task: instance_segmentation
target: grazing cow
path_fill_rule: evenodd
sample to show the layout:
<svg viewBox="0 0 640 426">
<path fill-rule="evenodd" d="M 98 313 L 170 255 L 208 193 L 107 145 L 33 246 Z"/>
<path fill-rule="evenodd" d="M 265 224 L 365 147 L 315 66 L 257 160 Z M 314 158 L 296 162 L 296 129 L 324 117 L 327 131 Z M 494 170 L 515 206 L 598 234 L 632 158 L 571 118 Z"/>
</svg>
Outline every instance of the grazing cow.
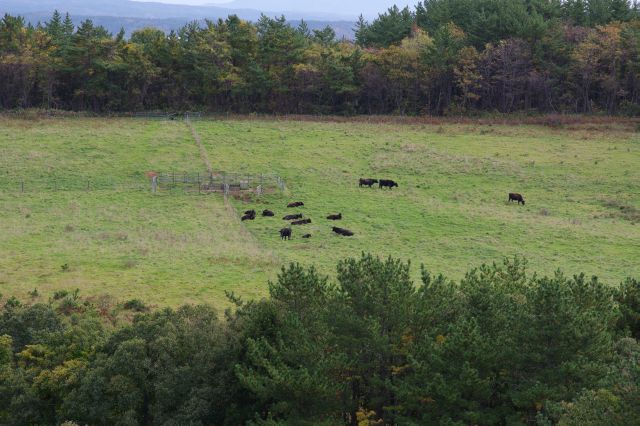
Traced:
<svg viewBox="0 0 640 426">
<path fill-rule="evenodd" d="M 303 239 L 307 239 L 312 237 L 312 235 L 310 234 L 306 234 L 302 236 Z"/>
<path fill-rule="evenodd" d="M 394 181 L 392 180 L 383 179 L 379 180 L 379 188 L 382 188 L 387 187 L 390 189 L 392 189 L 394 187 L 398 187 L 398 184 Z"/>
<path fill-rule="evenodd" d="M 265 217 L 271 217 L 275 216 L 273 212 L 269 210 L 265 210 L 262 212 L 262 216 Z"/>
<path fill-rule="evenodd" d="M 352 231 L 345 229 L 337 227 L 332 227 L 333 232 L 343 236 L 353 236 L 354 234 Z"/>
<path fill-rule="evenodd" d="M 509 193 L 509 202 L 516 201 L 517 201 L 518 204 L 522 203 L 522 205 L 525 205 L 525 201 L 522 195 L 518 193 Z"/>
<path fill-rule="evenodd" d="M 288 215 L 283 217 L 283 220 L 293 220 L 300 219 L 304 216 L 301 214 L 295 214 L 291 215 Z"/>
<path fill-rule="evenodd" d="M 379 183 L 377 179 L 365 178 L 367 179 L 361 178 L 359 180 L 359 187 L 368 186 L 370 189 L 375 183 Z"/>
<path fill-rule="evenodd" d="M 327 219 L 330 220 L 341 220 L 342 218 L 342 217 L 341 213 L 337 214 L 331 214 L 327 216 Z"/>
<path fill-rule="evenodd" d="M 290 208 L 299 207 L 304 206 L 304 203 L 299 201 L 297 202 L 293 202 L 288 204 L 287 207 Z"/>
<path fill-rule="evenodd" d="M 291 222 L 292 225 L 302 225 L 309 224 L 311 223 L 311 219 L 303 219 L 299 220 Z"/>
<path fill-rule="evenodd" d="M 284 228 L 279 231 L 280 233 L 281 239 L 284 240 L 291 239 L 292 231 L 292 229 L 290 228 Z"/>
<path fill-rule="evenodd" d="M 256 215 L 256 211 L 252 209 L 253 210 L 248 210 L 243 213 L 246 215 L 250 215 L 254 216 Z"/>
</svg>

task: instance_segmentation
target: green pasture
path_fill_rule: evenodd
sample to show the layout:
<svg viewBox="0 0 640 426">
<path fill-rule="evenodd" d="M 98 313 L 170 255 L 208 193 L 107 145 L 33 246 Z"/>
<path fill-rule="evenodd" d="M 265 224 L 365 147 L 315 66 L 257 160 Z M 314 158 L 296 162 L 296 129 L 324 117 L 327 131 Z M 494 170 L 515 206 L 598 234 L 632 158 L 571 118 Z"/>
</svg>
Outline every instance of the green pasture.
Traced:
<svg viewBox="0 0 640 426">
<path fill-rule="evenodd" d="M 535 126 L 382 124 L 263 120 L 205 120 L 194 122 L 214 170 L 252 174 L 276 173 L 284 179 L 287 189 L 224 204 L 222 197 L 172 190 L 151 194 L 146 174 L 151 171 L 204 172 L 206 168 L 188 126 L 180 121 L 92 118 L 27 119 L 0 118 L 0 293 L 25 298 L 35 288 L 44 300 L 57 289 L 80 289 L 85 296 L 113 295 L 117 300 L 139 298 L 158 305 L 175 305 L 186 302 L 209 302 L 220 307 L 226 306 L 225 290 L 251 299 L 265 295 L 268 280 L 275 277 L 281 265 L 293 261 L 316 265 L 323 272 L 332 274 L 338 260 L 364 251 L 412 260 L 417 278 L 419 264 L 456 280 L 471 267 L 518 254 L 528 258 L 530 270 L 548 274 L 559 268 L 569 274 L 583 272 L 615 285 L 627 276 L 640 276 L 640 139 L 636 133 L 618 124 L 583 125 L 553 129 Z M 313 220 L 311 224 L 295 228 L 292 241 L 281 242 L 277 231 L 287 224 L 280 217 L 299 211 Z M 359 177 L 388 178 L 400 183 L 394 190 L 358 188 Z M 274 210 L 277 216 L 240 223 L 238 213 L 251 208 Z M 355 237 L 340 237 L 330 232 L 332 224 L 355 231 Z M 522 192 L 526 206 L 507 203 L 507 192 Z M 342 212 L 343 220 L 334 224 L 324 218 L 327 214 Z M 286 209 L 287 202 L 301 200 L 306 205 L 299 209 Z"/>
</svg>

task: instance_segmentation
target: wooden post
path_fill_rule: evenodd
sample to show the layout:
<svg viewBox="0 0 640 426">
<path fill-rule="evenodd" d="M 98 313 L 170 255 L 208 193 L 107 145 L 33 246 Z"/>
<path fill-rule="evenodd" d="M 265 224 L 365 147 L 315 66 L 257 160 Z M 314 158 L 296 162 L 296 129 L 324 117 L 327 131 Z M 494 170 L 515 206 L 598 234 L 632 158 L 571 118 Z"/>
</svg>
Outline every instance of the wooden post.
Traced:
<svg viewBox="0 0 640 426">
<path fill-rule="evenodd" d="M 21 192 L 24 193 L 24 181 L 21 181 Z"/>
<path fill-rule="evenodd" d="M 90 182 L 88 179 L 87 183 L 87 187 L 86 190 L 89 191 L 90 189 Z"/>
</svg>

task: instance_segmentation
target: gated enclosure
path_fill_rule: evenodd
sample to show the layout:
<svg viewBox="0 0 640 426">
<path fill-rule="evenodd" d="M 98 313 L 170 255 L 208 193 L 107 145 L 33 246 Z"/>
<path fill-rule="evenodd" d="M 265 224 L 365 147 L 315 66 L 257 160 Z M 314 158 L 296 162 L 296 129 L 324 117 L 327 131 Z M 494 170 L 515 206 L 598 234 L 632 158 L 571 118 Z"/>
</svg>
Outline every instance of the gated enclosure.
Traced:
<svg viewBox="0 0 640 426">
<path fill-rule="evenodd" d="M 285 187 L 284 181 L 280 176 L 273 174 L 254 174 L 219 172 L 208 173 L 169 172 L 171 173 L 158 173 L 151 176 L 151 188 L 152 192 L 163 191 L 169 191 L 177 189 L 183 190 L 188 192 L 209 193 L 223 193 L 227 196 L 229 193 L 244 192 L 254 192 L 260 194 L 266 192 L 273 192 L 277 190 L 284 191 Z"/>
</svg>

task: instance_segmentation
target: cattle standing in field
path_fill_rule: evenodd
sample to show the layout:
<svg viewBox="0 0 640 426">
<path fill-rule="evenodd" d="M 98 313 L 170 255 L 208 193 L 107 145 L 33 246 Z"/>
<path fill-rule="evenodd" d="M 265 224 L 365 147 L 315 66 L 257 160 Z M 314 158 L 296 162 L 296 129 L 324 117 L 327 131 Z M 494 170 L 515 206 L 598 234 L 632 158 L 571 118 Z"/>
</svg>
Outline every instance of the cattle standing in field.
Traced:
<svg viewBox="0 0 640 426">
<path fill-rule="evenodd" d="M 342 218 L 342 217 L 341 213 L 337 214 L 331 214 L 327 216 L 327 219 L 330 220 L 341 220 Z"/>
<path fill-rule="evenodd" d="M 283 220 L 293 220 L 300 219 L 304 216 L 301 214 L 295 214 L 291 215 L 288 215 L 283 217 Z"/>
<path fill-rule="evenodd" d="M 337 227 L 332 227 L 333 232 L 343 236 L 353 236 L 354 234 L 353 232 L 346 229 L 341 228 Z"/>
<path fill-rule="evenodd" d="M 391 189 L 394 187 L 398 187 L 398 184 L 394 181 L 392 180 L 383 179 L 379 180 L 379 188 L 383 188 L 386 187 L 390 189 Z"/>
<path fill-rule="evenodd" d="M 280 235 L 282 240 L 284 240 L 291 239 L 292 231 L 292 229 L 290 228 L 284 228 L 280 230 Z"/>
<path fill-rule="evenodd" d="M 360 178 L 359 181 L 359 187 L 368 186 L 370 189 L 375 183 L 379 183 L 377 179 L 372 179 L 368 178 L 366 179 Z"/>
<path fill-rule="evenodd" d="M 304 239 L 308 239 L 312 237 L 312 235 L 310 234 L 306 234 L 301 237 Z"/>
<path fill-rule="evenodd" d="M 515 201 L 519 204 L 525 205 L 525 201 L 522 195 L 518 193 L 509 193 L 509 202 Z"/>
<path fill-rule="evenodd" d="M 292 202 L 287 205 L 288 208 L 292 208 L 304 206 L 304 203 L 302 202 Z"/>
<path fill-rule="evenodd" d="M 302 225 L 309 224 L 311 223 L 311 219 L 303 219 L 299 220 L 291 222 L 292 225 Z"/>
<path fill-rule="evenodd" d="M 271 217 L 275 216 L 273 212 L 269 210 L 265 210 L 262 212 L 262 216 L 265 217 Z"/>
<path fill-rule="evenodd" d="M 256 215 L 256 211 L 252 209 L 253 210 L 248 210 L 244 212 L 244 215 L 254 216 Z"/>
</svg>

